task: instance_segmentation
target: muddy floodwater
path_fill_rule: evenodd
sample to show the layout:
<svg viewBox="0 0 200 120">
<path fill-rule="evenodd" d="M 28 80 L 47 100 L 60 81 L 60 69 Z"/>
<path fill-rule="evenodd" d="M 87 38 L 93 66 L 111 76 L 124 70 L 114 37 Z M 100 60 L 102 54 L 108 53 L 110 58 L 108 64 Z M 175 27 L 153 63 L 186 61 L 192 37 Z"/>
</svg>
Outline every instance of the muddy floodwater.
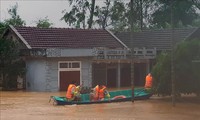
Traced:
<svg viewBox="0 0 200 120">
<path fill-rule="evenodd" d="M 149 100 L 145 100 L 135 101 L 134 103 L 130 102 L 110 103 L 99 104 L 83 105 L 74 105 L 56 106 L 49 102 L 50 95 L 65 96 L 65 92 L 49 92 L 51 93 L 35 92 L 13 91 L 5 92 L 0 91 L 0 120 L 200 120 L 200 100 L 196 97 L 192 96 L 188 96 L 184 97 L 177 103 L 174 108 L 171 103 L 171 98 L 168 97 L 162 98 L 156 96 L 152 96 Z"/>
</svg>

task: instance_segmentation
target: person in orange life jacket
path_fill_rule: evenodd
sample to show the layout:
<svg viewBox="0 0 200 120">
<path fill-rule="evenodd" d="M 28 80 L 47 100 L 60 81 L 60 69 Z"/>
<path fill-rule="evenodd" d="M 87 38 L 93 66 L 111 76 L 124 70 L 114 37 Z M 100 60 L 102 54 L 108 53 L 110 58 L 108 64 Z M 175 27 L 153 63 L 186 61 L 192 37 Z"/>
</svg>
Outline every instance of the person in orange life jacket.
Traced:
<svg viewBox="0 0 200 120">
<path fill-rule="evenodd" d="M 81 86 L 79 84 L 78 87 L 77 85 L 74 93 L 75 99 L 76 101 L 80 101 L 81 99 Z"/>
<path fill-rule="evenodd" d="M 153 80 L 153 78 L 150 72 L 146 77 L 145 85 L 145 89 L 149 89 L 152 88 Z"/>
<path fill-rule="evenodd" d="M 77 85 L 76 87 L 76 82 L 74 81 L 70 84 L 69 84 L 66 95 L 67 100 L 69 101 L 78 100 L 80 96 L 80 90 L 79 92 Z"/>
<path fill-rule="evenodd" d="M 90 94 L 90 100 L 93 101 L 99 100 L 103 100 L 105 97 L 110 98 L 109 92 L 106 90 L 106 86 L 102 85 L 98 85 L 94 88 L 93 88 Z"/>
</svg>

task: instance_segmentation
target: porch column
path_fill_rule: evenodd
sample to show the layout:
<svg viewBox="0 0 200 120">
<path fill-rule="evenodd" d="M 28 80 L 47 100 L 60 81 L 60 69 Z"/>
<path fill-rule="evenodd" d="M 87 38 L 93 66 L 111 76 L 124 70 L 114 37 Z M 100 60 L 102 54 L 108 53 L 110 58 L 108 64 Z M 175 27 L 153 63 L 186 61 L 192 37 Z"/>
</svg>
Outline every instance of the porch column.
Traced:
<svg viewBox="0 0 200 120">
<path fill-rule="evenodd" d="M 121 70 L 120 72 L 121 68 L 120 61 L 118 61 L 117 72 L 117 87 L 120 88 L 120 82 L 121 74 Z"/>
</svg>

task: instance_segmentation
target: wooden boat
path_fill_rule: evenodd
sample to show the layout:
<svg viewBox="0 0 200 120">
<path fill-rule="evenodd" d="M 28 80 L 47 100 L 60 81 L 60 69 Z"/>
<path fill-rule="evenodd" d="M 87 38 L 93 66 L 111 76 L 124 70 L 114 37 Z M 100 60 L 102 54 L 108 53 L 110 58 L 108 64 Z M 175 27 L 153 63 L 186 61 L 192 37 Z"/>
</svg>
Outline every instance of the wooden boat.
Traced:
<svg viewBox="0 0 200 120">
<path fill-rule="evenodd" d="M 56 105 L 69 105 L 78 104 L 76 105 L 83 104 L 90 104 L 107 103 L 118 102 L 127 101 L 131 101 L 132 99 L 132 90 L 120 90 L 116 91 L 111 91 L 109 92 L 110 96 L 110 99 L 107 99 L 95 101 L 90 101 L 89 96 L 89 94 L 81 94 L 81 101 L 67 101 L 66 97 L 52 96 L 50 98 L 49 103 L 52 99 L 53 100 L 53 104 Z M 136 88 L 138 89 L 134 89 L 134 100 L 140 100 L 149 99 L 152 95 L 152 93 L 147 90 L 146 90 L 143 88 Z"/>
</svg>

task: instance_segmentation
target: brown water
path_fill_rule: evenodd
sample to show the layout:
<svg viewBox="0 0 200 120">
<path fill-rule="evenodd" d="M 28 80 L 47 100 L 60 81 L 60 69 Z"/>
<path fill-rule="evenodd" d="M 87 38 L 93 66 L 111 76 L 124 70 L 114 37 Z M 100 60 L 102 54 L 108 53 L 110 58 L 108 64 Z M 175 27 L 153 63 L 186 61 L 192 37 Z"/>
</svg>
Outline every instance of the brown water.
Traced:
<svg viewBox="0 0 200 120">
<path fill-rule="evenodd" d="M 161 98 L 154 96 L 148 100 L 135 101 L 134 103 L 130 102 L 111 103 L 99 104 L 83 105 L 55 106 L 48 102 L 51 95 L 64 96 L 66 92 L 59 92 L 55 93 L 53 92 L 49 93 L 35 92 L 25 92 L 21 91 L 15 92 L 2 92 L 1 90 L 0 97 L 0 120 L 200 120 L 200 100 L 193 96 L 185 97 L 180 101 L 176 105 L 176 107 L 172 107 L 171 100 L 170 98 Z"/>
</svg>

